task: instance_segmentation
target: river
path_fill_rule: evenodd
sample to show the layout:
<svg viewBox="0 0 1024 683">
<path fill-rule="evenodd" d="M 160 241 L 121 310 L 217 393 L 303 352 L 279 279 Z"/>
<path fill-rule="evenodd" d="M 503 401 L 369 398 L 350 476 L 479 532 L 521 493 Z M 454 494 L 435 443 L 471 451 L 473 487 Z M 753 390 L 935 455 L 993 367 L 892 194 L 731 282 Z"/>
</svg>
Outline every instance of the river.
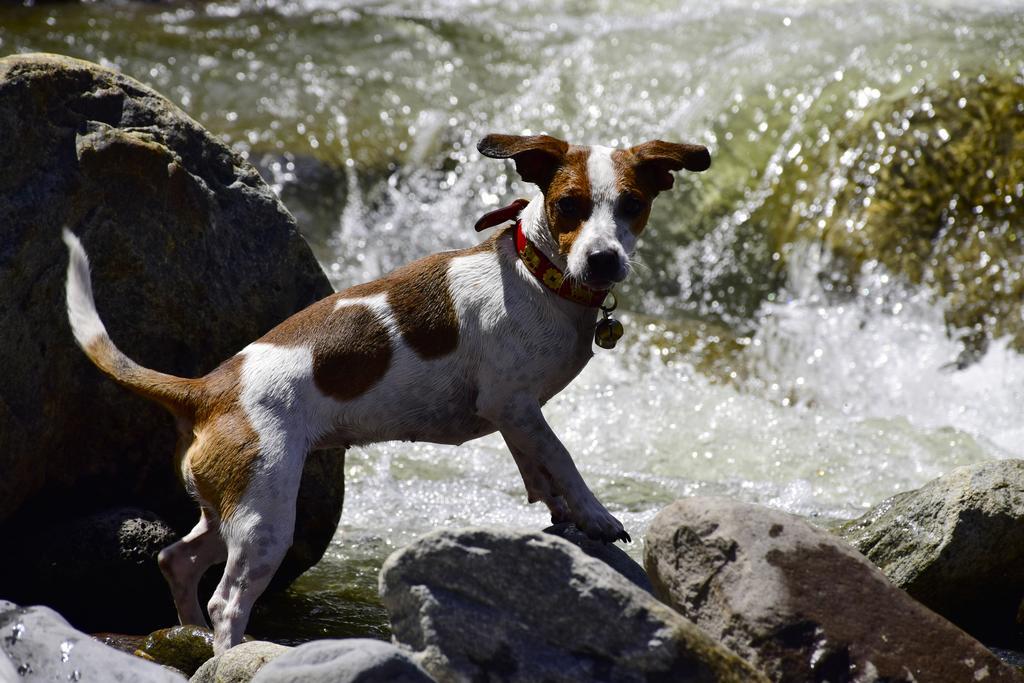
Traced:
<svg viewBox="0 0 1024 683">
<path fill-rule="evenodd" d="M 615 351 L 600 351 L 577 381 L 545 409 L 593 489 L 637 540 L 628 550 L 638 558 L 644 529 L 660 508 L 681 495 L 728 495 L 823 520 L 851 518 L 896 492 L 916 487 L 956 466 L 1024 454 L 1024 315 L 1024 220 L 1024 2 L 724 0 L 716 3 L 448 0 L 420 2 L 261 1 L 246 2 L 45 4 L 30 8 L 0 7 L 0 53 L 50 50 L 111 65 L 155 87 L 260 167 L 288 205 L 336 288 L 358 283 L 429 252 L 474 244 L 476 216 L 530 190 L 506 163 L 479 157 L 474 143 L 487 132 L 545 132 L 577 142 L 624 146 L 653 138 L 699 142 L 712 150 L 711 171 L 678 177 L 675 189 L 659 198 L 640 247 L 638 272 L 620 292 L 627 338 Z M 376 571 L 390 552 L 427 530 L 473 524 L 539 529 L 547 522 L 542 506 L 528 506 L 514 463 L 496 436 L 455 448 L 423 444 L 388 444 L 350 450 L 343 522 L 326 558 L 285 594 L 267 598 L 253 622 L 253 632 L 289 642 L 325 635 L 387 635 L 386 618 L 376 599 Z"/>
</svg>

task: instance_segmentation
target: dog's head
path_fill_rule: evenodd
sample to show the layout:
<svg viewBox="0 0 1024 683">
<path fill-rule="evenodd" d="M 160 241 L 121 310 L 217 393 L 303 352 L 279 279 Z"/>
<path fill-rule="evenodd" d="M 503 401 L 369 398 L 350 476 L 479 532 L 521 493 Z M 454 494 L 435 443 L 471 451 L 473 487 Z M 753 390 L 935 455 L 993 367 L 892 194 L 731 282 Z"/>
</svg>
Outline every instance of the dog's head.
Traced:
<svg viewBox="0 0 1024 683">
<path fill-rule="evenodd" d="M 711 164 L 707 148 L 699 145 L 671 143 L 655 140 L 626 149 L 576 146 L 546 135 L 524 136 L 493 134 L 481 139 L 478 148 L 483 155 L 495 158 L 512 158 L 522 179 L 537 185 L 544 194 L 544 211 L 552 236 L 567 264 L 567 275 L 595 288 L 606 289 L 625 278 L 629 271 L 629 259 L 647 222 L 653 200 L 660 192 L 673 187 L 672 170 L 705 171 Z"/>
</svg>

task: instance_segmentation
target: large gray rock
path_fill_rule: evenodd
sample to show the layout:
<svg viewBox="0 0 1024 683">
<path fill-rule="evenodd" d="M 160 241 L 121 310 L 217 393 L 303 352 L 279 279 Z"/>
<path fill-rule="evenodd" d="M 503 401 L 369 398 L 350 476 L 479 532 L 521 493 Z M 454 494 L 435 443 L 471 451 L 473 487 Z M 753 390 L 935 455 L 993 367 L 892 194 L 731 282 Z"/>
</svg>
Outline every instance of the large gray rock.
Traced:
<svg viewBox="0 0 1024 683">
<path fill-rule="evenodd" d="M 571 522 L 564 522 L 547 527 L 544 532 L 561 538 L 575 545 L 588 555 L 604 562 L 640 588 L 649 593 L 653 593 L 652 585 L 643 568 L 617 545 L 596 540 L 590 538 Z"/>
<path fill-rule="evenodd" d="M 269 662 L 289 652 L 293 648 L 265 641 L 244 642 L 205 662 L 190 679 L 190 683 L 249 683 L 260 670 Z"/>
<path fill-rule="evenodd" d="M 595 680 L 622 681 L 757 681 L 765 679 L 745 662 L 599 560 L 590 557 L 570 543 L 548 534 L 476 529 L 433 532 L 390 556 L 381 570 L 381 598 L 390 615 L 394 638 L 416 652 L 422 666 L 439 681 L 572 681 Z"/>
<path fill-rule="evenodd" d="M 655 517 L 646 535 L 645 565 L 658 595 L 710 634 L 778 681 L 880 682 L 943 681 L 1021 681 L 1023 677 L 967 634 L 918 603 L 894 585 L 866 559 L 841 540 L 795 516 L 780 511 L 721 498 L 691 498 L 673 503 Z"/>
<path fill-rule="evenodd" d="M 1024 648 L 1018 607 L 1024 597 L 1024 460 L 1002 460 L 961 467 L 919 489 L 894 496 L 838 530 L 840 535 L 878 566 L 893 582 L 921 602 L 984 641 L 1018 649 Z"/>
<path fill-rule="evenodd" d="M 166 683 L 182 683 L 185 678 L 160 666 L 118 651 L 73 628 L 58 614 L 49 608 L 40 606 L 21 608 L 12 603 L 0 600 L 0 650 L 11 662 L 6 667 L 0 655 L 0 680 L 5 681 L 110 681 Z M 19 675 L 10 678 L 8 671 L 13 667 Z"/>
<path fill-rule="evenodd" d="M 184 492 L 173 464 L 175 433 L 170 416 L 162 408 L 119 387 L 101 375 L 74 344 L 65 315 L 64 282 L 67 254 L 60 237 L 61 226 L 69 226 L 82 240 L 91 257 L 96 304 L 115 342 L 132 358 L 149 367 L 188 377 L 201 376 L 290 314 L 331 292 L 329 283 L 297 231 L 295 222 L 251 166 L 163 97 L 136 81 L 98 65 L 54 55 L 17 55 L 0 59 L 0 355 L 4 360 L 4 380 L 0 385 L 0 520 L 10 520 L 10 529 L 24 528 L 44 519 L 67 519 L 88 510 L 143 504 L 183 533 L 197 520 L 197 508 Z M 279 573 L 277 585 L 288 582 L 318 560 L 337 527 L 343 491 L 343 459 L 327 452 L 309 457 L 300 495 L 296 544 Z M 116 622 L 97 627 L 116 629 Z"/>
<path fill-rule="evenodd" d="M 341 639 L 337 640 L 322 640 L 306 643 L 275 659 L 262 668 L 253 679 L 251 683 L 292 683 L 299 680 L 305 683 L 430 683 L 434 680 L 418 666 L 409 654 L 392 644 L 372 639 Z"/>
</svg>

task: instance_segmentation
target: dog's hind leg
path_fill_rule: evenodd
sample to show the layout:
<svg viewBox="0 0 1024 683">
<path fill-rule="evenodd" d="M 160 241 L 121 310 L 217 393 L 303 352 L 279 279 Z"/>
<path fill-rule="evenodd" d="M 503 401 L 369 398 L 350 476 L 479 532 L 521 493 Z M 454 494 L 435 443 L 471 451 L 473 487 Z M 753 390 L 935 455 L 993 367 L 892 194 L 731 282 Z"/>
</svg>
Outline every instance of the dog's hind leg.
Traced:
<svg viewBox="0 0 1024 683">
<path fill-rule="evenodd" d="M 209 567 L 224 560 L 227 555 L 227 549 L 215 525 L 210 519 L 209 513 L 203 508 L 199 521 L 189 534 L 161 551 L 158 556 L 159 566 L 170 588 L 178 614 L 180 623 L 184 625 L 190 624 L 202 626 L 208 625 L 198 600 L 198 584 L 202 576 Z"/>
<path fill-rule="evenodd" d="M 283 433 L 276 438 L 267 438 L 266 442 L 282 446 L 282 451 L 260 450 L 259 477 L 255 478 L 229 519 L 223 521 L 219 527 L 227 548 L 227 563 L 221 580 L 208 604 L 209 611 L 214 630 L 214 650 L 218 654 L 241 642 L 255 602 L 268 586 L 293 541 L 296 511 L 296 502 L 307 445 L 304 441 L 288 439 Z M 290 441 L 298 442 L 284 447 Z"/>
</svg>

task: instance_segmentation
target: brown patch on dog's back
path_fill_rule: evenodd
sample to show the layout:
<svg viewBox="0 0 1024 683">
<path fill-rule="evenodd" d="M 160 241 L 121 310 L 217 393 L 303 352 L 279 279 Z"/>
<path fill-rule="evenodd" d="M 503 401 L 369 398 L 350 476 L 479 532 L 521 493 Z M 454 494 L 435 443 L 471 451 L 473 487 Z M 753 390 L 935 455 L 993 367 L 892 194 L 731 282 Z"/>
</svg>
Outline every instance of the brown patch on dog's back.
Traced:
<svg viewBox="0 0 1024 683">
<path fill-rule="evenodd" d="M 311 351 L 314 383 L 322 392 L 339 400 L 348 400 L 363 394 L 384 376 L 391 358 L 391 342 L 388 330 L 378 315 L 365 305 L 336 306 L 343 294 L 336 294 L 315 303 L 284 321 L 261 338 L 259 342 L 284 347 L 305 347 Z"/>
<path fill-rule="evenodd" d="M 364 305 L 350 305 L 337 309 L 328 317 L 322 330 L 313 346 L 313 375 L 315 384 L 322 392 L 339 400 L 348 400 L 358 397 L 379 381 L 386 373 L 392 353 L 390 336 L 387 328 L 376 313 Z"/>
<path fill-rule="evenodd" d="M 416 268 L 394 279 L 387 293 L 387 300 L 395 316 L 403 338 L 422 359 L 438 358 L 454 351 L 458 346 L 459 324 L 450 288 L 447 272 L 452 255 L 443 253 L 430 256 L 411 265 Z"/>
<path fill-rule="evenodd" d="M 493 250 L 495 241 L 502 232 L 472 248 L 430 255 L 400 268 L 380 279 L 345 290 L 337 295 L 341 299 L 368 297 L 384 293 L 403 339 L 422 359 L 438 358 L 453 352 L 458 347 L 459 323 L 447 273 L 450 262 L 455 258 Z"/>
</svg>

